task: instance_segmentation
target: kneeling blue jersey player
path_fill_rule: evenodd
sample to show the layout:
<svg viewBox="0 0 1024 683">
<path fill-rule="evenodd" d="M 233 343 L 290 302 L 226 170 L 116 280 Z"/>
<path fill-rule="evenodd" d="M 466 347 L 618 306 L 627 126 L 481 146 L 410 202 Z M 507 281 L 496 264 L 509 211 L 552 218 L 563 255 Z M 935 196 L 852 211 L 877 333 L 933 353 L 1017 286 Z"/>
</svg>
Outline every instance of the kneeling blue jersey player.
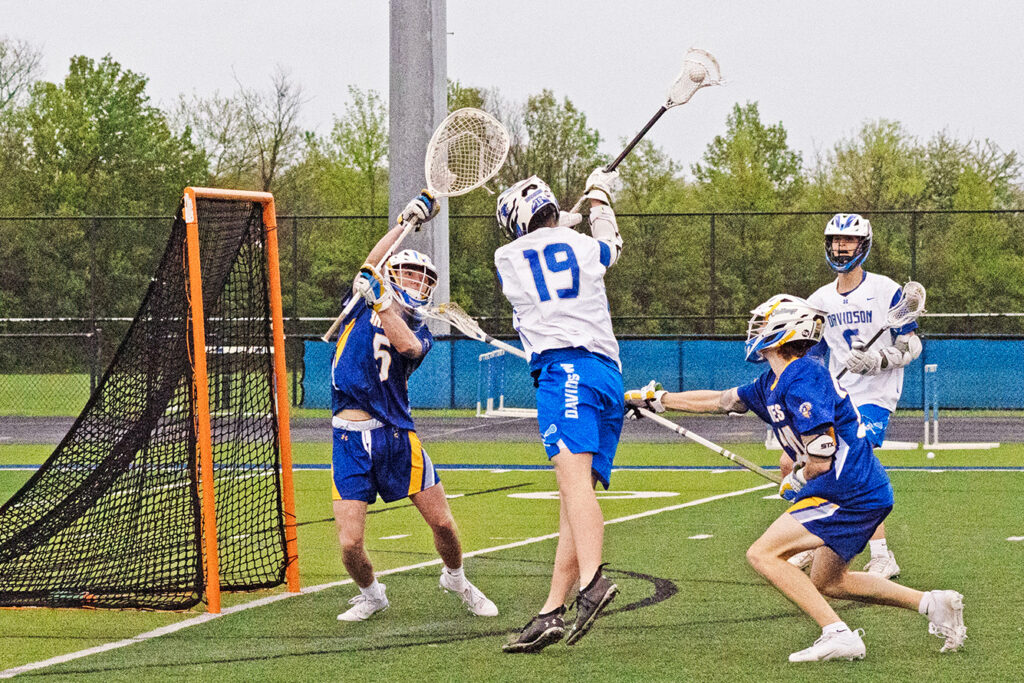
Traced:
<svg viewBox="0 0 1024 683">
<path fill-rule="evenodd" d="M 360 621 L 389 606 L 384 585 L 376 580 L 364 543 L 367 507 L 380 496 L 386 503 L 409 497 L 433 532 L 435 546 L 444 564 L 440 580 L 441 587 L 458 595 L 474 615 L 497 616 L 497 607 L 465 577 L 458 531 L 439 478 L 416 433 L 410 411 L 407 382 L 433 344 L 431 333 L 416 314 L 416 309 L 430 302 L 438 276 L 428 256 L 412 250 L 404 250 L 389 258 L 380 273 L 372 266 L 388 251 L 402 230 L 401 224 L 382 238 L 370 253 L 353 286 L 353 295 L 363 298 L 343 322 L 332 363 L 333 452 L 332 456 L 333 510 L 346 569 L 361 592 L 350 601 L 352 607 L 337 617 L 344 621 Z M 415 218 L 425 223 L 437 213 L 437 202 L 426 191 L 406 206 L 399 223 Z"/>
<path fill-rule="evenodd" d="M 792 662 L 862 659 L 866 652 L 861 630 L 849 630 L 825 598 L 856 600 L 917 610 L 929 618 L 929 632 L 944 638 L 942 652 L 959 649 L 967 635 L 963 617 L 963 595 L 951 590 L 916 591 L 869 572 L 849 571 L 849 562 L 866 547 L 870 537 L 892 508 L 894 495 L 885 471 L 873 453 L 850 397 L 835 383 L 820 358 L 804 354 L 821 339 L 825 313 L 800 298 L 783 294 L 770 299 L 754 309 L 748 328 L 746 359 L 753 362 L 767 361 L 770 368 L 753 383 L 723 391 L 663 392 L 652 385 L 626 394 L 627 403 L 661 412 L 667 408 L 695 412 L 743 412 L 750 410 L 771 426 L 780 443 L 797 465 L 783 480 L 779 494 L 793 503 L 747 551 L 747 558 L 753 567 L 822 627 L 822 635 L 812 646 L 789 655 Z M 816 548 L 809 576 L 786 560 L 794 554 Z"/>
<path fill-rule="evenodd" d="M 604 274 L 619 256 L 622 243 L 610 204 L 617 175 L 598 169 L 588 178 L 586 196 L 590 201 L 591 238 L 570 228 L 582 220 L 580 215 L 561 212 L 551 189 L 535 175 L 514 185 L 500 195 L 497 207 L 497 222 L 511 242 L 495 251 L 495 262 L 503 292 L 513 306 L 513 321 L 530 360 L 531 373 L 535 379 L 539 427 L 547 456 L 554 465 L 560 497 L 559 537 L 549 595 L 540 612 L 502 648 L 508 653 L 535 652 L 563 638 L 566 597 L 578 579 L 581 588 L 577 597 L 578 615 L 566 642 L 571 646 L 586 634 L 601 611 L 614 598 L 619 588 L 601 573 L 604 522 L 594 488 L 598 481 L 607 488 L 623 419 L 621 369 L 604 286 Z"/>
</svg>

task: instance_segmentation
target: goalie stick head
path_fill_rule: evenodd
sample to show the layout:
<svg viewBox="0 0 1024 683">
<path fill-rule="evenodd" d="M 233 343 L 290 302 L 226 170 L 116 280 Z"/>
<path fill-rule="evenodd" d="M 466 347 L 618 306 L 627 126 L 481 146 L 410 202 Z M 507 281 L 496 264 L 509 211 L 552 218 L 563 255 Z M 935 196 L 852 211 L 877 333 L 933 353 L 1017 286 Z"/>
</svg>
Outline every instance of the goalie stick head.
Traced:
<svg viewBox="0 0 1024 683">
<path fill-rule="evenodd" d="M 841 214 L 834 215 L 825 228 L 825 253 L 828 264 L 834 271 L 840 273 L 849 272 L 864 262 L 870 252 L 872 240 L 872 230 L 870 222 L 858 214 Z M 835 240 L 842 237 L 858 239 L 857 244 L 852 251 L 841 250 Z"/>
<path fill-rule="evenodd" d="M 508 239 L 514 240 L 543 225 L 552 217 L 557 221 L 559 214 L 559 204 L 549 186 L 537 176 L 534 175 L 513 185 L 498 196 L 496 215 L 498 224 Z"/>
<path fill-rule="evenodd" d="M 415 250 L 407 249 L 391 256 L 385 266 L 386 277 L 400 302 L 410 309 L 414 309 L 428 305 L 431 301 L 438 277 L 436 268 L 428 256 Z"/>
<path fill-rule="evenodd" d="M 745 360 L 756 363 L 764 362 L 763 351 L 779 347 L 790 342 L 800 341 L 819 342 L 822 336 L 825 313 L 802 298 L 787 294 L 780 294 L 770 298 L 751 311 L 745 348 Z"/>
</svg>

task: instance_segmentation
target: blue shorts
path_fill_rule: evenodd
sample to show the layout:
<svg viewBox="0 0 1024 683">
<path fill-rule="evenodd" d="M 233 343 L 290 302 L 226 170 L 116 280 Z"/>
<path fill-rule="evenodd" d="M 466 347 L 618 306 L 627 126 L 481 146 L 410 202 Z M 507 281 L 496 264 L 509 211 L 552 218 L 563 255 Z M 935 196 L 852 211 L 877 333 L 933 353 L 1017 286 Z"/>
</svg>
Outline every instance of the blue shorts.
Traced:
<svg viewBox="0 0 1024 683">
<path fill-rule="evenodd" d="M 856 407 L 861 417 L 861 423 L 865 428 L 866 434 L 866 438 L 873 448 L 879 448 L 883 443 L 891 415 L 890 411 L 880 406 L 873 404 L 866 404 Z"/>
<path fill-rule="evenodd" d="M 572 453 L 593 453 L 592 471 L 607 490 L 609 485 L 612 465 L 623 424 L 624 408 L 624 391 L 621 373 L 613 363 L 590 354 L 582 355 L 547 364 L 539 369 L 536 397 L 539 428 L 547 455 L 549 459 L 564 449 Z"/>
<path fill-rule="evenodd" d="M 376 420 L 349 422 L 336 417 L 332 420 L 333 430 L 332 468 L 332 500 L 360 500 L 369 504 L 375 502 L 378 495 L 387 503 L 407 497 L 433 486 L 440 480 L 427 453 L 423 448 L 415 431 L 384 425 Z"/>
<path fill-rule="evenodd" d="M 848 510 L 821 497 L 810 497 L 798 501 L 786 511 L 810 532 L 819 538 L 847 563 L 864 549 L 875 531 L 892 509 L 892 506 L 869 510 Z"/>
</svg>

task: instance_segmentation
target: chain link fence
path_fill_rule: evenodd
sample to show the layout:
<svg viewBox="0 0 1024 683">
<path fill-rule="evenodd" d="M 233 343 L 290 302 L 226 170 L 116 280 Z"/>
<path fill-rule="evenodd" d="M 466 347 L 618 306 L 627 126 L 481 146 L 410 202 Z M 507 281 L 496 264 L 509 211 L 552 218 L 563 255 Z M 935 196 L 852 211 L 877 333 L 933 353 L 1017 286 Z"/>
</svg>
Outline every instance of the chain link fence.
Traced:
<svg viewBox="0 0 1024 683">
<path fill-rule="evenodd" d="M 54 217 L 0 218 L 0 256 L 6 266 L 0 273 L 0 415 L 77 415 L 128 328 L 164 248 L 171 222 L 167 216 L 142 217 Z M 732 339 L 744 335 L 750 307 L 781 291 L 806 296 L 835 277 L 824 262 L 822 228 L 834 211 L 818 212 L 619 214 L 619 222 L 625 245 L 623 255 L 606 279 L 616 333 L 623 338 L 703 337 Z M 868 266 L 899 281 L 920 280 L 928 289 L 928 314 L 922 322 L 922 334 L 935 337 L 1024 338 L 1024 210 L 998 211 L 866 211 L 874 226 L 874 241 Z M 388 227 L 386 216 L 279 216 L 278 224 L 290 391 L 294 405 L 302 406 L 302 341 L 320 338 L 366 254 Z M 451 295 L 497 337 L 514 337 L 510 311 L 493 270 L 492 253 L 503 242 L 491 215 L 451 215 Z"/>
</svg>

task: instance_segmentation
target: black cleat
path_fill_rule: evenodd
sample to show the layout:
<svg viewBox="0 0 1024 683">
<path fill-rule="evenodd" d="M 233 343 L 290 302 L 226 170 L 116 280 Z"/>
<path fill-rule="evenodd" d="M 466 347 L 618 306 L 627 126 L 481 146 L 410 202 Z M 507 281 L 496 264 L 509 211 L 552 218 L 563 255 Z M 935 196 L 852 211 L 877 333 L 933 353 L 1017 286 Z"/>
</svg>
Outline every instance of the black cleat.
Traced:
<svg viewBox="0 0 1024 683">
<path fill-rule="evenodd" d="M 614 598 L 618 591 L 618 586 L 602 575 L 600 568 L 597 574 L 587 587 L 579 592 L 576 602 L 577 608 L 577 619 L 566 640 L 566 645 L 573 645 L 577 642 L 589 631 L 599 614 Z"/>
<path fill-rule="evenodd" d="M 546 614 L 538 614 L 517 634 L 512 637 L 507 644 L 502 646 L 502 650 L 507 653 L 531 653 L 538 652 L 547 646 L 559 641 L 563 638 L 565 631 L 564 619 L 565 607 L 560 608 Z"/>
</svg>

